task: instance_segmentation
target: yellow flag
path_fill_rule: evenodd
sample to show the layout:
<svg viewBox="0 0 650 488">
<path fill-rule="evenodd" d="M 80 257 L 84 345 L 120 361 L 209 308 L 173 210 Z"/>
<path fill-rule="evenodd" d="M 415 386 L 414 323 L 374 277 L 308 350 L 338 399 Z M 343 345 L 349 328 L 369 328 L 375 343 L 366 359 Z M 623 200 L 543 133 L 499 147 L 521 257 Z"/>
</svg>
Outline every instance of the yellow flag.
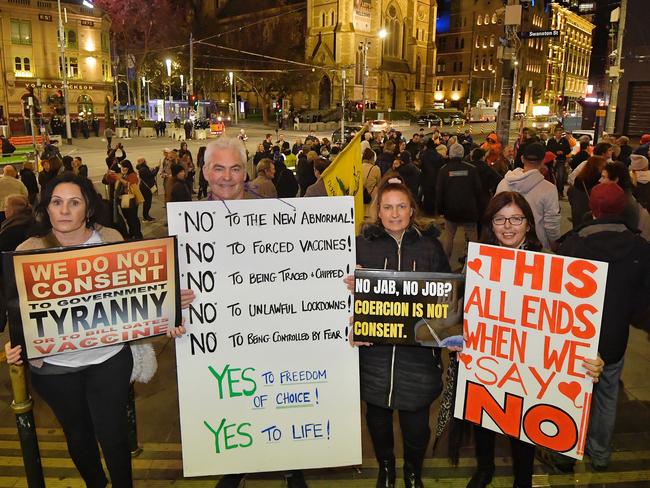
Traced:
<svg viewBox="0 0 650 488">
<path fill-rule="evenodd" d="M 328 196 L 354 196 L 355 206 L 354 204 L 355 225 L 356 233 L 359 234 L 364 218 L 362 170 L 361 138 L 365 130 L 360 130 L 352 140 L 334 160 L 321 176 L 324 182 Z"/>
</svg>

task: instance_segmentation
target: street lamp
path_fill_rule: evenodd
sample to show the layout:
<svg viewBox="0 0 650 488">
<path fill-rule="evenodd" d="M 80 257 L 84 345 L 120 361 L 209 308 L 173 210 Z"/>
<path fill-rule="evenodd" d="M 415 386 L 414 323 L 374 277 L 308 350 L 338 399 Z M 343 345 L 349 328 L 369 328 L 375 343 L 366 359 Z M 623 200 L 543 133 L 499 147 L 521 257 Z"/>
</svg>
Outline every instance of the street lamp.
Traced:
<svg viewBox="0 0 650 488">
<path fill-rule="evenodd" d="M 169 99 L 170 103 L 173 99 L 172 97 L 171 86 L 172 81 L 171 80 L 171 70 L 172 60 L 168 58 L 165 60 L 169 82 Z"/>
<path fill-rule="evenodd" d="M 368 51 L 371 45 L 371 41 L 367 40 L 359 42 L 359 49 L 363 55 L 363 62 L 362 85 L 362 97 L 363 101 L 362 112 L 362 124 L 366 123 L 365 122 L 366 101 L 366 86 L 368 74 L 367 61 Z M 389 35 L 386 29 L 382 28 L 377 34 L 377 37 L 381 40 L 385 39 Z"/>
<path fill-rule="evenodd" d="M 184 89 L 183 91 L 184 83 L 184 75 L 182 74 L 180 74 L 180 78 L 181 96 L 181 100 L 185 99 L 184 98 L 184 93 L 183 95 Z"/>
<path fill-rule="evenodd" d="M 144 89 L 146 86 L 146 107 L 147 119 L 149 119 L 149 106 L 150 98 L 149 87 L 151 80 L 147 80 L 144 75 L 143 77 L 142 75 L 142 85 Z"/>
<path fill-rule="evenodd" d="M 233 100 L 234 118 L 234 124 L 237 125 L 238 123 L 238 113 L 236 89 L 236 82 L 235 77 L 233 72 L 231 70 L 228 75 L 231 87 L 231 100 Z"/>
<path fill-rule="evenodd" d="M 68 144 L 71 144 L 71 126 L 69 113 L 68 94 L 67 67 L 65 53 L 65 34 L 63 25 L 63 21 L 61 13 L 61 4 L 60 0 L 57 0 L 59 23 L 59 39 L 61 50 L 61 60 L 62 82 L 62 91 L 64 102 L 64 113 L 66 129 L 66 139 Z"/>
</svg>

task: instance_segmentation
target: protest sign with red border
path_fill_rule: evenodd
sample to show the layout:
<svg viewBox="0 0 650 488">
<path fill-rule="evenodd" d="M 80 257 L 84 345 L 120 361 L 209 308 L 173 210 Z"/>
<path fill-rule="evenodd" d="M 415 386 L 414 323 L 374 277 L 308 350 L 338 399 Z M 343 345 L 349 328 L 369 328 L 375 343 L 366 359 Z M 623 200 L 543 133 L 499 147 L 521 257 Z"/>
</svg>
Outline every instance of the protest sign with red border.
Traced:
<svg viewBox="0 0 650 488">
<path fill-rule="evenodd" d="M 470 243 L 468 253 L 464 314 L 465 349 L 458 355 L 460 362 L 455 408 L 455 416 L 481 425 L 486 428 L 580 459 L 584 452 L 593 383 L 582 366 L 583 358 L 596 358 L 608 267 L 606 263 L 509 248 Z"/>
<path fill-rule="evenodd" d="M 127 342 L 163 334 L 180 323 L 180 302 L 175 237 L 88 246 L 59 248 L 9 253 L 4 253 L 5 276 L 14 276 L 16 280 L 5 283 L 9 309 L 9 318 L 12 344 L 23 344 L 27 358 L 32 359 Z"/>
</svg>

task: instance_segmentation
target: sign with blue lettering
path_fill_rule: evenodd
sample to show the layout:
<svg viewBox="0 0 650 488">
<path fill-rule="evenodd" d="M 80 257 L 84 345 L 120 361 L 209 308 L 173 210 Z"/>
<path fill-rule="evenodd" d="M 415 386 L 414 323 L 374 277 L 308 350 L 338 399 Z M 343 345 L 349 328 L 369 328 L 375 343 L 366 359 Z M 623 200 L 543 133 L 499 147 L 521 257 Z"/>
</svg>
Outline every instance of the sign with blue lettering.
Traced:
<svg viewBox="0 0 650 488">
<path fill-rule="evenodd" d="M 178 381 L 184 476 L 192 476 L 329 467 L 361 464 L 360 401 L 357 350 L 348 346 L 347 333 L 353 300 L 343 280 L 356 267 L 353 197 L 324 197 L 317 198 L 214 201 L 168 204 L 169 232 L 178 236 L 178 256 L 182 288 L 193 288 L 197 297 L 186 312 L 187 334 L 176 342 Z"/>
</svg>

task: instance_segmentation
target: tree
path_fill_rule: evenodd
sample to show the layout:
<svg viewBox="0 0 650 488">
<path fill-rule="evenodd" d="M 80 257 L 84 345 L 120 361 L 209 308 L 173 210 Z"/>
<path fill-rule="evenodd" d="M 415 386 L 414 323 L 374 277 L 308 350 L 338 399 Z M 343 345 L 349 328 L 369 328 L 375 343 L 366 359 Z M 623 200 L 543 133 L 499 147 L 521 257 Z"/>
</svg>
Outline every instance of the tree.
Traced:
<svg viewBox="0 0 650 488">
<path fill-rule="evenodd" d="M 111 20 L 111 28 L 113 53 L 123 62 L 127 75 L 127 81 L 131 86 L 135 82 L 138 113 L 142 98 L 141 76 L 148 71 L 148 64 L 155 64 L 155 57 L 165 58 L 174 53 L 173 46 L 182 51 L 189 36 L 189 27 L 193 20 L 194 10 L 183 0 L 95 0 L 95 5 L 104 11 Z"/>
</svg>

